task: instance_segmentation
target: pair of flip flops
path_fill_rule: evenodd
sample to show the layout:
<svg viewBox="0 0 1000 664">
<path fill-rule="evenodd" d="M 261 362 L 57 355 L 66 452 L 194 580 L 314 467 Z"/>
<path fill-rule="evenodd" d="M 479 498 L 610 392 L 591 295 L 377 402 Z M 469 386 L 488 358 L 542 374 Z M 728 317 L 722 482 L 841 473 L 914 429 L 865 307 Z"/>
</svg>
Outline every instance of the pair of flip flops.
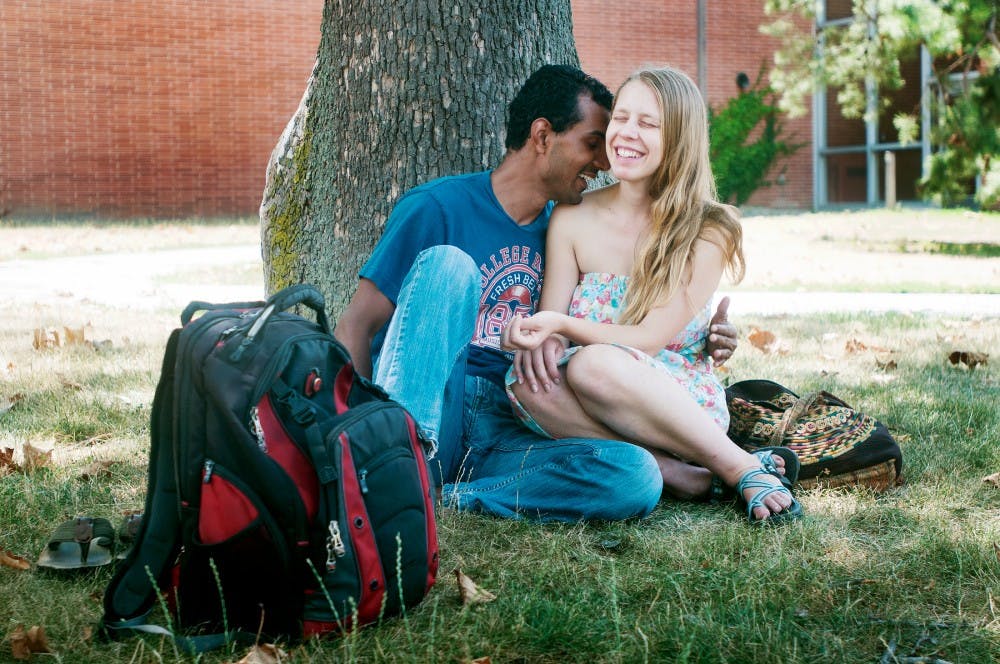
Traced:
<svg viewBox="0 0 1000 664">
<path fill-rule="evenodd" d="M 124 559 L 136 538 L 142 518 L 140 514 L 126 516 L 116 533 L 108 519 L 82 516 L 64 522 L 55 529 L 46 546 L 41 553 L 37 563 L 38 567 L 54 569 L 77 569 L 97 567 L 109 564 L 116 559 Z"/>
</svg>

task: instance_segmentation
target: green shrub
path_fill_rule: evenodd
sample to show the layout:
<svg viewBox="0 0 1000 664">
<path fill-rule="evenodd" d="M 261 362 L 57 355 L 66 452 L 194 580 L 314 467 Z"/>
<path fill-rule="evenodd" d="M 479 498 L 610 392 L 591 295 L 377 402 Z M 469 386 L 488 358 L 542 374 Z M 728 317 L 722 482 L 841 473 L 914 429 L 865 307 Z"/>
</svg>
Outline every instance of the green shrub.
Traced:
<svg viewBox="0 0 1000 664">
<path fill-rule="evenodd" d="M 732 98 L 720 110 L 709 108 L 710 156 L 720 201 L 743 205 L 757 189 L 772 184 L 766 177 L 778 158 L 789 156 L 803 145 L 782 141 L 783 128 L 778 118 L 779 110 L 770 103 L 771 88 L 759 86 L 759 80 L 749 89 Z"/>
</svg>

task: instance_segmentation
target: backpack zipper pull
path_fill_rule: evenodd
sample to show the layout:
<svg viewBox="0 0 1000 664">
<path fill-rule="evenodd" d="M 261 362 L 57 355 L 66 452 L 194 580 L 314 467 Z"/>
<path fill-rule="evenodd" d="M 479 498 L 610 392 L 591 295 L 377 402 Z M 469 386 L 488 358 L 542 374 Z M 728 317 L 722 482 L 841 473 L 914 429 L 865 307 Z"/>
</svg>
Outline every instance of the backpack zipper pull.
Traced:
<svg viewBox="0 0 1000 664">
<path fill-rule="evenodd" d="M 260 421 L 258 408 L 255 405 L 250 412 L 250 427 L 252 432 L 256 438 L 258 447 L 262 453 L 267 453 L 267 446 L 262 426 Z"/>
<path fill-rule="evenodd" d="M 345 555 L 346 551 L 342 538 L 338 522 L 335 520 L 330 520 L 328 528 L 329 534 L 326 545 L 327 553 L 326 567 L 328 571 L 336 568 L 336 557 Z"/>
<path fill-rule="evenodd" d="M 369 490 L 366 479 L 368 473 L 367 469 L 362 469 L 359 475 L 359 483 L 362 494 L 368 494 Z"/>
<path fill-rule="evenodd" d="M 204 463 L 203 482 L 205 484 L 209 484 L 213 473 L 215 462 L 210 459 L 206 459 Z"/>
</svg>

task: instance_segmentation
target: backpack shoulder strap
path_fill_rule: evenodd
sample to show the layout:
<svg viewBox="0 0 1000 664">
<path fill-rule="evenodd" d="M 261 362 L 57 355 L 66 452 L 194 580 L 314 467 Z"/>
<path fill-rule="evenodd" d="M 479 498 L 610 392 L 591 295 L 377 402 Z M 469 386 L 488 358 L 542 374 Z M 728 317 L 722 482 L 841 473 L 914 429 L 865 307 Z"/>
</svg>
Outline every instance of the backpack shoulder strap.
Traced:
<svg viewBox="0 0 1000 664">
<path fill-rule="evenodd" d="M 173 388 L 176 353 L 181 329 L 173 331 L 167 343 L 160 378 L 154 398 L 151 419 L 151 447 L 144 515 L 132 549 L 127 558 L 119 567 L 104 594 L 104 614 L 100 624 L 112 636 L 115 629 L 132 628 L 137 619 L 143 619 L 153 608 L 157 591 L 156 584 L 176 556 L 179 543 L 180 520 L 173 451 Z"/>
</svg>

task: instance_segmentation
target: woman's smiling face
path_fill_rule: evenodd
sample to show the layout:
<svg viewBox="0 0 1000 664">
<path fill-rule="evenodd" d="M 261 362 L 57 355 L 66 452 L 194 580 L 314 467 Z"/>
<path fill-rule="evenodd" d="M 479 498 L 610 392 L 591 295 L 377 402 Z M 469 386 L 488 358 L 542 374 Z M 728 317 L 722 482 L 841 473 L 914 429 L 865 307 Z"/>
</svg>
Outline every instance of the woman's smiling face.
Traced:
<svg viewBox="0 0 1000 664">
<path fill-rule="evenodd" d="M 661 109 L 656 94 L 647 84 L 637 80 L 628 83 L 621 89 L 615 102 L 606 136 L 606 146 L 612 174 L 621 181 L 634 181 L 649 178 L 655 173 L 663 157 L 663 143 L 661 129 Z"/>
</svg>

